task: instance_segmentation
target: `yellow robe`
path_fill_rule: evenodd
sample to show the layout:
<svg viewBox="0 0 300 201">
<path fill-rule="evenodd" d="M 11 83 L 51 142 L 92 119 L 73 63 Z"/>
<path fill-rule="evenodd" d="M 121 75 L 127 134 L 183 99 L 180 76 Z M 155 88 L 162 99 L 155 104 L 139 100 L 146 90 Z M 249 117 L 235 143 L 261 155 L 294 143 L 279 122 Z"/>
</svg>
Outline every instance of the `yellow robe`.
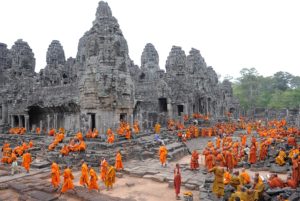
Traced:
<svg viewBox="0 0 300 201">
<path fill-rule="evenodd" d="M 219 197 L 224 195 L 224 185 L 223 181 L 224 175 L 224 170 L 218 167 L 215 167 L 211 169 L 210 172 L 214 172 L 215 176 L 214 182 L 213 183 L 212 192 L 218 196 L 219 196 Z"/>
<path fill-rule="evenodd" d="M 275 162 L 279 165 L 281 166 L 285 164 L 286 153 L 284 151 L 280 151 L 278 156 L 276 157 Z"/>
</svg>

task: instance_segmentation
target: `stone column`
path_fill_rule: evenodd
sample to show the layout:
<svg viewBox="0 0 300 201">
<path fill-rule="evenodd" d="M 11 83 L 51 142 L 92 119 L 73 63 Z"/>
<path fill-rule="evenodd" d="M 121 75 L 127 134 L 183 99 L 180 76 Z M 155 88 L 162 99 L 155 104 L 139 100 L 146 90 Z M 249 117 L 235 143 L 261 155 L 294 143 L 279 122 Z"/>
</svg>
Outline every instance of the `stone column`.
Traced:
<svg viewBox="0 0 300 201">
<path fill-rule="evenodd" d="M 208 98 L 206 98 L 206 115 L 210 114 L 209 113 L 208 106 Z"/>
<path fill-rule="evenodd" d="M 167 105 L 168 117 L 169 119 L 173 119 L 173 114 L 171 100 L 169 97 L 167 100 Z"/>
<path fill-rule="evenodd" d="M 58 129 L 57 126 L 57 114 L 54 114 L 54 129 Z"/>
<path fill-rule="evenodd" d="M 10 115 L 11 121 L 11 127 L 14 128 L 15 126 L 14 115 Z"/>
<path fill-rule="evenodd" d="M 50 115 L 47 115 L 47 132 L 49 132 L 50 128 Z"/>
<path fill-rule="evenodd" d="M 26 115 L 24 116 L 25 120 L 25 128 L 27 132 L 30 131 L 29 124 L 29 115 Z"/>
<path fill-rule="evenodd" d="M 184 114 L 184 115 L 188 115 L 189 114 L 188 109 L 188 104 L 187 103 L 183 104 L 184 106 L 184 112 L 183 110 Z"/>
<path fill-rule="evenodd" d="M 18 127 L 23 127 L 21 115 L 18 115 L 18 119 L 19 123 Z"/>
<path fill-rule="evenodd" d="M 7 106 L 4 102 L 2 105 L 2 123 L 7 123 Z"/>
<path fill-rule="evenodd" d="M 138 114 L 138 119 L 139 125 L 141 132 L 144 131 L 143 126 L 143 118 L 142 114 Z"/>
</svg>

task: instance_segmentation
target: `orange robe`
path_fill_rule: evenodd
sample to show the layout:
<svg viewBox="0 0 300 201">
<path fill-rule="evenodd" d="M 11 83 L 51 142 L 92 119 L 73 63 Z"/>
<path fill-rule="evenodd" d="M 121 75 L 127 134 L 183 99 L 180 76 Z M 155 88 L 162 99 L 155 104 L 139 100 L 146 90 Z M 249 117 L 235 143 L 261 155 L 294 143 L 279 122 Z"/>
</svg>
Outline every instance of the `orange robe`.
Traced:
<svg viewBox="0 0 300 201">
<path fill-rule="evenodd" d="M 168 152 L 165 146 L 161 146 L 159 149 L 159 155 L 161 164 L 165 164 L 167 159 L 167 156 Z"/>
<path fill-rule="evenodd" d="M 118 152 L 116 156 L 115 166 L 116 170 L 120 170 L 123 169 L 122 157 L 120 153 Z"/>
<path fill-rule="evenodd" d="M 250 149 L 250 153 L 249 156 L 250 154 L 249 161 L 252 165 L 253 164 L 256 163 L 257 159 L 256 154 L 256 146 L 254 145 L 252 145 Z"/>
<path fill-rule="evenodd" d="M 199 166 L 199 161 L 198 163 L 199 155 L 197 151 L 193 151 L 191 158 L 190 166 L 192 170 L 197 169 Z"/>
<path fill-rule="evenodd" d="M 101 162 L 101 166 L 100 171 L 101 175 L 100 176 L 102 181 L 104 182 L 105 180 L 108 169 L 108 164 L 106 160 L 105 159 Z"/>
<path fill-rule="evenodd" d="M 288 179 L 286 183 L 287 186 L 292 188 L 295 189 L 297 188 L 297 184 L 295 180 L 293 179 Z"/>
<path fill-rule="evenodd" d="M 206 158 L 205 160 L 206 168 L 209 170 L 213 168 L 215 163 L 214 160 L 214 156 L 210 153 L 209 153 Z"/>
<path fill-rule="evenodd" d="M 155 127 L 154 129 L 156 134 L 159 134 L 160 132 L 161 125 L 157 123 L 156 122 Z"/>
<path fill-rule="evenodd" d="M 69 153 L 69 149 L 67 145 L 64 145 L 62 149 L 61 148 L 60 152 L 63 156 L 67 156 Z"/>
<path fill-rule="evenodd" d="M 271 189 L 272 188 L 277 188 L 275 187 L 283 188 L 285 186 L 283 181 L 279 178 L 278 177 L 274 177 L 268 181 L 268 183 Z"/>
<path fill-rule="evenodd" d="M 80 141 L 84 140 L 83 139 L 83 137 L 82 132 L 78 132 L 76 135 L 76 138 Z"/>
<path fill-rule="evenodd" d="M 88 178 L 89 177 L 88 172 L 88 167 L 86 163 L 83 163 L 81 169 L 80 185 L 85 186 L 83 185 L 87 185 L 87 187 L 89 183 Z"/>
<path fill-rule="evenodd" d="M 57 165 L 54 161 L 51 166 L 51 182 L 54 188 L 57 188 L 59 186 L 60 180 L 60 172 L 58 164 Z"/>
<path fill-rule="evenodd" d="M 240 175 L 241 180 L 240 178 L 242 185 L 249 184 L 250 182 L 250 177 L 248 173 L 246 172 L 242 172 Z"/>
<path fill-rule="evenodd" d="M 30 165 L 32 161 L 31 154 L 29 153 L 25 153 L 23 156 L 23 161 L 22 165 L 26 170 L 27 171 L 31 170 L 30 169 Z"/>
<path fill-rule="evenodd" d="M 225 158 L 226 163 L 226 167 L 230 170 L 234 169 L 233 168 L 233 164 L 234 166 L 233 161 L 233 157 L 231 151 L 226 151 Z"/>
<path fill-rule="evenodd" d="M 74 177 L 72 173 L 71 169 L 68 168 L 64 170 L 64 176 L 63 174 L 64 180 L 61 192 L 63 193 L 67 191 L 67 190 L 74 189 L 74 186 L 73 181 Z"/>
<path fill-rule="evenodd" d="M 29 148 L 32 148 L 34 145 L 33 141 L 31 139 L 29 143 Z"/>
<path fill-rule="evenodd" d="M 90 179 L 88 187 L 90 188 L 88 188 L 89 190 L 96 189 L 94 190 L 99 190 L 98 182 L 97 184 L 98 178 L 96 172 L 95 173 L 94 169 L 91 168 L 89 174 L 90 172 Z"/>
</svg>

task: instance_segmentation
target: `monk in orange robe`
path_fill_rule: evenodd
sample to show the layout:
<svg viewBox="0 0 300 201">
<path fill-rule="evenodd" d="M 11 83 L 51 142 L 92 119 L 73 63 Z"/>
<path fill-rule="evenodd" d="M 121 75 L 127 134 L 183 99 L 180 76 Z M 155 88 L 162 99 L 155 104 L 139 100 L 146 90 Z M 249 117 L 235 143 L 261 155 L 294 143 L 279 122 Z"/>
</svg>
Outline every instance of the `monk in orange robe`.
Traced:
<svg viewBox="0 0 300 201">
<path fill-rule="evenodd" d="M 28 173 L 29 173 L 30 167 L 32 160 L 31 154 L 30 154 L 27 150 L 23 156 L 23 161 L 22 165 L 25 169 L 27 172 Z"/>
<path fill-rule="evenodd" d="M 92 135 L 93 133 L 91 129 L 89 129 L 86 135 L 86 138 L 92 138 Z"/>
<path fill-rule="evenodd" d="M 41 132 L 40 128 L 38 126 L 36 129 L 36 134 L 38 134 L 38 136 Z"/>
<path fill-rule="evenodd" d="M 53 128 L 49 130 L 48 135 L 50 136 L 54 136 L 56 133 L 55 129 Z"/>
<path fill-rule="evenodd" d="M 241 173 L 239 177 L 240 177 L 240 180 L 242 185 L 249 184 L 250 184 L 251 178 L 250 180 L 250 175 L 246 172 L 245 168 L 243 168 Z"/>
<path fill-rule="evenodd" d="M 261 146 L 260 147 L 260 160 L 265 160 L 267 156 L 267 152 L 268 148 L 265 142 L 262 142 Z"/>
<path fill-rule="evenodd" d="M 268 179 L 268 183 L 270 187 L 270 188 L 274 188 L 278 187 L 281 188 L 285 187 L 285 185 L 282 179 L 281 179 L 276 175 L 278 174 L 272 174 L 269 180 Z"/>
<path fill-rule="evenodd" d="M 99 132 L 95 127 L 92 134 L 92 138 L 97 138 L 99 133 Z"/>
<path fill-rule="evenodd" d="M 300 167 L 299 165 L 299 161 L 295 155 L 294 158 L 292 160 L 292 179 L 295 180 L 295 181 L 297 185 L 300 179 L 300 174 L 299 176 L 300 170 L 299 172 Z"/>
<path fill-rule="evenodd" d="M 33 141 L 31 139 L 29 143 L 29 148 L 32 148 L 34 145 Z"/>
<path fill-rule="evenodd" d="M 114 142 L 114 134 L 112 132 L 112 134 L 108 136 L 108 142 L 109 144 L 113 144 Z"/>
<path fill-rule="evenodd" d="M 298 188 L 297 187 L 297 182 L 293 179 L 292 178 L 290 175 L 287 177 L 286 186 L 291 188 L 294 189 Z"/>
<path fill-rule="evenodd" d="M 80 185 L 81 185 L 85 187 L 89 185 L 89 181 L 88 179 L 89 175 L 88 175 L 89 173 L 87 164 L 82 160 L 81 162 L 82 164 L 81 168 L 81 172 L 80 183 L 79 181 Z"/>
<path fill-rule="evenodd" d="M 59 167 L 57 163 L 53 162 L 51 166 L 51 182 L 54 188 L 58 188 L 60 181 L 60 172 Z"/>
<path fill-rule="evenodd" d="M 166 167 L 166 163 L 167 157 L 168 152 L 166 147 L 163 143 L 161 147 L 160 145 L 159 151 L 159 155 L 161 164 L 163 167 Z"/>
<path fill-rule="evenodd" d="M 82 132 L 78 131 L 80 132 L 77 132 L 76 137 L 80 142 L 81 140 L 82 142 L 83 138 Z"/>
<path fill-rule="evenodd" d="M 63 185 L 62 186 L 61 193 L 64 193 L 69 190 L 73 190 L 76 194 L 77 193 L 74 187 L 73 181 L 74 177 L 71 170 L 71 167 L 67 167 L 64 171 L 63 177 L 64 177 Z"/>
<path fill-rule="evenodd" d="M 22 147 L 23 146 L 18 146 L 14 148 L 13 152 L 17 154 L 18 156 L 22 156 L 24 151 Z"/>
<path fill-rule="evenodd" d="M 256 146 L 252 144 L 252 147 L 251 145 L 249 156 L 250 154 L 249 161 L 252 165 L 253 164 L 256 163 L 257 159 L 256 152 Z"/>
<path fill-rule="evenodd" d="M 213 168 L 215 164 L 215 160 L 213 155 L 210 151 L 205 160 L 206 168 L 209 170 Z"/>
<path fill-rule="evenodd" d="M 107 161 L 103 158 L 101 162 L 100 172 L 100 176 L 102 181 L 105 182 L 106 175 L 108 170 L 108 165 Z"/>
<path fill-rule="evenodd" d="M 221 138 L 218 136 L 216 140 L 216 148 L 219 149 L 220 149 L 221 142 Z"/>
<path fill-rule="evenodd" d="M 90 187 L 87 189 L 92 190 L 93 190 L 93 189 L 99 192 L 100 192 L 100 191 L 97 181 L 98 181 L 98 177 L 94 169 L 92 168 L 91 168 L 89 173 L 90 175 L 90 179 L 88 187 Z"/>
<path fill-rule="evenodd" d="M 217 151 L 216 161 L 218 165 L 219 163 L 219 166 L 224 167 L 225 165 L 225 159 L 222 153 L 218 152 Z"/>
<path fill-rule="evenodd" d="M 158 123 L 156 123 L 154 129 L 156 134 L 159 134 L 160 132 L 161 125 Z"/>
<path fill-rule="evenodd" d="M 122 156 L 121 155 L 120 151 L 118 151 L 116 156 L 115 167 L 117 171 L 122 170 L 123 170 Z"/>
<path fill-rule="evenodd" d="M 128 140 L 132 139 L 131 138 L 131 133 L 130 129 L 126 129 L 125 139 L 126 138 Z"/>
<path fill-rule="evenodd" d="M 29 144 L 28 146 L 27 144 L 24 140 L 22 144 L 22 149 L 25 151 L 29 148 Z"/>
<path fill-rule="evenodd" d="M 195 169 L 199 168 L 199 161 L 198 163 L 199 155 L 198 153 L 195 149 L 192 154 L 191 159 L 190 166 L 192 170 L 197 170 Z"/>
<path fill-rule="evenodd" d="M 288 145 L 291 146 L 297 146 L 296 138 L 294 136 L 290 135 L 287 140 Z"/>
<path fill-rule="evenodd" d="M 136 122 L 135 120 L 133 127 L 135 135 L 136 133 L 137 135 L 140 131 L 139 125 L 137 120 Z"/>
<path fill-rule="evenodd" d="M 64 145 L 62 149 L 61 148 L 60 152 L 63 156 L 67 156 L 68 155 L 70 150 L 69 149 L 67 145 Z"/>
<path fill-rule="evenodd" d="M 242 134 L 241 141 L 242 146 L 245 146 L 246 144 L 247 139 L 247 135 L 243 135 Z"/>
<path fill-rule="evenodd" d="M 232 171 L 233 167 L 233 157 L 231 151 L 226 151 L 225 154 L 225 159 L 227 170 Z"/>
</svg>

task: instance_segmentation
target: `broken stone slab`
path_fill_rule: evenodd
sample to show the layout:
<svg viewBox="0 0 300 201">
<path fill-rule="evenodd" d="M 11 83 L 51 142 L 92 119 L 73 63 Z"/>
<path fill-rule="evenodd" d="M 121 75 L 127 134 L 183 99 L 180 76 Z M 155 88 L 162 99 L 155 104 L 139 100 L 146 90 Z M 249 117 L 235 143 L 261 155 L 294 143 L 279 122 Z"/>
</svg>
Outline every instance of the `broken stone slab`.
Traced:
<svg viewBox="0 0 300 201">
<path fill-rule="evenodd" d="M 41 169 L 46 167 L 50 167 L 51 163 L 48 161 L 35 161 L 30 165 L 34 168 Z"/>
<path fill-rule="evenodd" d="M 143 178 L 148 179 L 150 179 L 157 182 L 163 183 L 164 182 L 166 178 L 162 175 L 158 174 L 154 175 L 147 175 L 143 176 Z"/>
<path fill-rule="evenodd" d="M 126 186 L 130 187 L 135 186 L 135 183 L 131 182 L 127 182 L 126 185 Z"/>
<path fill-rule="evenodd" d="M 57 195 L 44 192 L 40 191 L 31 191 L 27 193 L 29 196 L 35 199 L 46 201 L 51 201 L 56 200 L 59 196 Z"/>
<path fill-rule="evenodd" d="M 144 171 L 134 170 L 130 172 L 130 176 L 136 177 L 140 177 L 140 178 L 144 176 L 145 174 L 145 172 Z"/>
<path fill-rule="evenodd" d="M 281 188 L 275 188 L 273 189 L 269 189 L 265 192 L 271 196 L 279 195 L 279 194 L 284 192 L 285 191 Z"/>
<path fill-rule="evenodd" d="M 11 188 L 19 193 L 22 193 L 32 190 L 32 189 L 28 187 L 29 186 L 23 184 L 19 182 L 18 183 L 16 182 L 11 182 L 8 184 L 10 188 Z"/>
<path fill-rule="evenodd" d="M 270 172 L 275 173 L 286 174 L 288 170 L 287 166 L 283 165 L 285 166 L 279 166 L 276 164 L 272 164 L 270 168 Z"/>
<path fill-rule="evenodd" d="M 188 184 L 184 184 L 185 188 L 189 190 L 194 190 L 198 187 L 196 185 L 190 184 L 186 183 Z"/>
</svg>

